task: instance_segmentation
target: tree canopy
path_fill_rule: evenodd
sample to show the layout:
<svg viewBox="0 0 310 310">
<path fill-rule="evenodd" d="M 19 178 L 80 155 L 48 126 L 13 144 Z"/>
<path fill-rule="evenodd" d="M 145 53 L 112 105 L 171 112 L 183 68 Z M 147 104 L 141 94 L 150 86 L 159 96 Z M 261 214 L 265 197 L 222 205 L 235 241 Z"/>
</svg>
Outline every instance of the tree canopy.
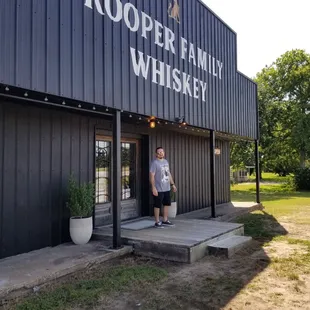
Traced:
<svg viewBox="0 0 310 310">
<path fill-rule="evenodd" d="M 290 50 L 279 57 L 276 61 L 262 69 L 254 79 L 258 86 L 258 96 L 260 125 L 260 142 L 261 164 L 262 169 L 275 172 L 284 175 L 293 171 L 299 166 L 304 166 L 306 160 L 310 155 L 310 113 L 310 91 L 310 55 L 303 50 Z M 234 145 L 231 152 L 232 164 L 236 166 L 243 166 L 249 159 L 249 153 L 254 154 L 254 145 L 244 142 L 239 142 Z M 241 155 L 236 156 L 236 151 L 241 148 Z"/>
</svg>

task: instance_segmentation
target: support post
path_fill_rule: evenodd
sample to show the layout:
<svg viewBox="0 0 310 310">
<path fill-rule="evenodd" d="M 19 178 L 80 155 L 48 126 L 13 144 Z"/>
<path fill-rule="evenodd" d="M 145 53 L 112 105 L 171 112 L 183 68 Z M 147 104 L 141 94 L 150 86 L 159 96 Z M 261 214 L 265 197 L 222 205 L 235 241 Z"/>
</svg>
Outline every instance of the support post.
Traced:
<svg viewBox="0 0 310 310">
<path fill-rule="evenodd" d="M 256 182 L 256 202 L 259 203 L 260 203 L 260 176 L 259 157 L 260 159 L 259 152 L 259 148 L 260 130 L 259 111 L 258 93 L 257 86 L 256 84 L 256 122 L 257 128 L 256 126 L 257 134 L 257 138 L 255 141 L 255 158 Z"/>
<path fill-rule="evenodd" d="M 120 111 L 116 111 L 113 118 L 113 201 L 112 205 L 113 209 L 113 248 L 116 249 L 121 247 L 121 115 Z"/>
<path fill-rule="evenodd" d="M 215 218 L 216 216 L 216 208 L 215 181 L 215 132 L 216 131 L 212 130 L 210 132 L 210 177 L 211 197 L 211 214 L 212 218 Z"/>
<path fill-rule="evenodd" d="M 259 203 L 260 203 L 260 176 L 259 159 L 259 141 L 257 140 L 255 140 L 255 159 L 256 181 L 256 202 Z"/>
</svg>

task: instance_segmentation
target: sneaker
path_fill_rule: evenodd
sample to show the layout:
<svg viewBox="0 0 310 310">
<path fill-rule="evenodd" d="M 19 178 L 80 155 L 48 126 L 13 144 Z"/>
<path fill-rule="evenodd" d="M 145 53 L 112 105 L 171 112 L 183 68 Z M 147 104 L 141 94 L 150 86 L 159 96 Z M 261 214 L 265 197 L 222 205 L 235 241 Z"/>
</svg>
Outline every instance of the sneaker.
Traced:
<svg viewBox="0 0 310 310">
<path fill-rule="evenodd" d="M 157 228 L 165 228 L 162 226 L 162 222 L 158 222 L 157 224 L 156 222 L 154 227 Z"/>
<path fill-rule="evenodd" d="M 174 226 L 173 222 L 172 224 L 169 220 L 165 221 L 162 221 L 162 225 L 169 226 Z"/>
</svg>

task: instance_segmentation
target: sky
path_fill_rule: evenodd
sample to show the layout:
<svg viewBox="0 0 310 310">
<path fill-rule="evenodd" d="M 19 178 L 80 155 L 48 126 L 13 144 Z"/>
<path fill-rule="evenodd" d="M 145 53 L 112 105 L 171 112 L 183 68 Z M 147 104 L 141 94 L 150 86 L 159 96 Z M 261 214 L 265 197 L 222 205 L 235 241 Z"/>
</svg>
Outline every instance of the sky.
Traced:
<svg viewBox="0 0 310 310">
<path fill-rule="evenodd" d="M 261 71 L 265 65 L 269 65 L 287 51 L 294 49 L 303 49 L 310 54 L 310 0 L 241 0 L 201 0 L 229 26 L 237 33 L 238 70 L 251 78 Z"/>
</svg>

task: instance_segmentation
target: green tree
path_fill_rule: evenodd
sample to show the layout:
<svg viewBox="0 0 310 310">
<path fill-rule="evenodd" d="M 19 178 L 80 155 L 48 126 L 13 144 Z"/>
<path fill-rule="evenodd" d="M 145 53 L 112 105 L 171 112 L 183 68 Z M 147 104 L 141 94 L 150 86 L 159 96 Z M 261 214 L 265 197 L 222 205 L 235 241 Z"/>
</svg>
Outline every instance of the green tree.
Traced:
<svg viewBox="0 0 310 310">
<path fill-rule="evenodd" d="M 305 114 L 310 106 L 310 55 L 302 50 L 293 50 L 287 52 L 280 57 L 270 66 L 265 68 L 256 76 L 255 80 L 258 85 L 258 92 L 260 123 L 260 138 L 261 152 L 263 156 L 261 166 L 265 169 L 274 171 L 280 174 L 285 174 L 293 171 L 298 165 L 303 166 L 310 153 L 310 115 Z"/>
<path fill-rule="evenodd" d="M 231 143 L 230 151 L 231 165 L 234 169 L 242 169 L 246 167 L 247 166 L 254 165 L 255 161 L 254 144 L 253 142 L 249 141 L 235 141 Z"/>
</svg>

